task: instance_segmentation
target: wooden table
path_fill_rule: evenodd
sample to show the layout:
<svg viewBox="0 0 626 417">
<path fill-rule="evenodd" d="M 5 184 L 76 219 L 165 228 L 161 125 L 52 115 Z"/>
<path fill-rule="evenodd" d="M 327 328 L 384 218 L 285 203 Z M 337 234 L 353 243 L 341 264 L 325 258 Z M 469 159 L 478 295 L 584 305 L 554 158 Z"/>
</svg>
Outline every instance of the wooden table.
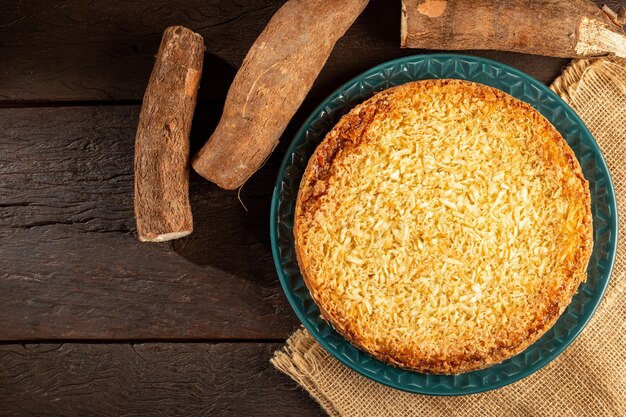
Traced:
<svg viewBox="0 0 626 417">
<path fill-rule="evenodd" d="M 383 61 L 423 51 L 399 49 L 399 1 L 374 0 L 337 46 L 319 78 L 267 164 L 241 190 L 242 207 L 235 192 L 224 191 L 192 173 L 190 189 L 195 231 L 190 237 L 169 243 L 155 244 L 138 243 L 133 215 L 133 142 L 140 105 L 163 29 L 178 23 L 204 35 L 207 51 L 199 101 L 192 133 L 192 148 L 197 150 L 216 126 L 229 84 L 253 41 L 283 0 L 220 1 L 216 0 L 146 1 L 96 0 L 91 2 L 16 0 L 4 3 L 0 15 L 0 373 L 0 415 L 226 415 L 322 416 L 321 410 L 309 396 L 267 362 L 298 324 L 278 284 L 270 250 L 268 217 L 272 187 L 282 155 L 296 129 L 321 99 L 350 78 Z M 499 52 L 468 52 L 510 64 L 549 84 L 569 60 Z"/>
</svg>

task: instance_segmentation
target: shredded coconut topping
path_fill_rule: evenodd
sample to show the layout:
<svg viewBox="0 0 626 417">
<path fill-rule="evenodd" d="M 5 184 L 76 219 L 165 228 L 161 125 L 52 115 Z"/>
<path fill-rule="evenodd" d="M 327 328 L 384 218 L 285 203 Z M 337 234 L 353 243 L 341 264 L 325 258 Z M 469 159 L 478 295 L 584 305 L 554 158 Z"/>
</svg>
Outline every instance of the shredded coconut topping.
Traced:
<svg viewBox="0 0 626 417">
<path fill-rule="evenodd" d="M 424 360 L 441 360 L 462 356 L 486 356 L 504 344 L 523 340 L 546 312 L 550 296 L 563 286 L 563 276 L 573 275 L 578 250 L 582 245 L 579 228 L 588 212 L 578 198 L 586 192 L 580 178 L 571 174 L 570 162 L 562 155 L 554 159 L 562 144 L 551 139 L 555 128 L 546 123 L 536 123 L 541 116 L 483 89 L 479 95 L 454 83 L 428 88 L 417 85 L 408 93 L 390 93 L 387 110 L 376 113 L 357 146 L 349 145 L 335 154 L 323 191 L 304 216 L 298 217 L 299 255 L 307 270 L 307 282 L 319 304 L 371 352 L 409 349 Z"/>
</svg>

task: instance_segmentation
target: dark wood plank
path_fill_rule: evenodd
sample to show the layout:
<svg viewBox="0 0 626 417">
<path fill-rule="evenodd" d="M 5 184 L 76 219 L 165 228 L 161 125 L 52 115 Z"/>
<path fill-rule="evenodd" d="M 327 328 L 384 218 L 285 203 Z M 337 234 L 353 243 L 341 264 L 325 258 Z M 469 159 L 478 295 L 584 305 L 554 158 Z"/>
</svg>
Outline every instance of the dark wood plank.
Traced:
<svg viewBox="0 0 626 417">
<path fill-rule="evenodd" d="M 70 344 L 8 345 L 0 346 L 0 416 L 174 416 L 251 416 L 256 415 L 285 416 L 324 416 L 319 406 L 287 377 L 275 370 L 268 362 L 273 351 L 280 347 L 276 344 L 159 344 Z"/>
<path fill-rule="evenodd" d="M 15 0 L 3 5 L 0 17 L 0 101 L 88 100 L 136 100 L 142 98 L 162 32 L 167 26 L 177 24 L 187 26 L 204 36 L 207 48 L 200 98 L 223 98 L 234 75 L 251 45 L 283 0 L 250 0 L 246 1 L 196 0 L 179 1 L 159 0 L 146 1 L 96 0 L 88 2 L 65 0 L 44 4 L 36 0 Z M 362 16 L 339 42 L 309 96 L 319 99 L 362 71 L 387 60 L 420 52 L 416 50 L 403 50 L 399 48 L 400 1 L 372 0 Z M 499 52 L 468 52 L 494 59 L 514 66 L 547 83 L 557 75 L 569 60 Z M 613 0 L 606 3 L 626 5 L 626 0 Z"/>
<path fill-rule="evenodd" d="M 0 109 L 0 274 L 0 340 L 61 339 L 282 339 L 296 327 L 297 322 L 278 284 L 269 244 L 268 222 L 271 193 L 280 157 L 279 151 L 242 190 L 241 197 L 248 210 L 243 209 L 236 193 L 222 190 L 193 174 L 190 187 L 195 231 L 191 236 L 172 243 L 141 243 L 136 239 L 133 215 L 133 145 L 139 106 L 106 106 L 96 107 Z M 196 114 L 204 123 L 196 121 L 193 136 L 196 148 L 216 123 L 221 103 L 200 106 Z"/>
</svg>

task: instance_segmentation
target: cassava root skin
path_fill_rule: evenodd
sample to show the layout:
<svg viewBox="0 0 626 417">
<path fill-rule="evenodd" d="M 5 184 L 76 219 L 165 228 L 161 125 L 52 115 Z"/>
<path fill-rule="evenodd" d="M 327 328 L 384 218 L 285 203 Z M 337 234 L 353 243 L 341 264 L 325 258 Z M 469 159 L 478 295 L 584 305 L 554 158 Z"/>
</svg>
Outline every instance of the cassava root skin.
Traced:
<svg viewBox="0 0 626 417">
<path fill-rule="evenodd" d="M 220 122 L 209 140 L 193 159 L 193 168 L 203 177 L 226 189 L 235 189 L 241 186 L 262 164 L 274 149 L 287 125 L 301 104 L 328 58 L 336 42 L 346 31 L 367 5 L 368 0 L 345 0 L 339 1 L 317 0 L 289 0 L 276 13 L 250 49 L 229 90 Z"/>
<path fill-rule="evenodd" d="M 189 200 L 189 136 L 201 74 L 205 47 L 201 36 L 181 26 L 168 27 L 164 32 L 155 63 L 143 100 L 136 136 L 134 162 L 135 185 L 134 204 L 138 236 L 141 241 L 152 242 L 160 242 L 179 238 L 190 234 L 193 229 L 192 215 Z"/>
<path fill-rule="evenodd" d="M 402 0 L 401 46 L 407 48 L 441 49 L 450 50 L 485 49 L 500 50 L 559 57 L 587 57 L 611 54 L 626 57 L 626 36 L 622 28 L 618 25 L 596 4 L 587 0 L 539 0 L 517 1 L 485 0 Z"/>
</svg>

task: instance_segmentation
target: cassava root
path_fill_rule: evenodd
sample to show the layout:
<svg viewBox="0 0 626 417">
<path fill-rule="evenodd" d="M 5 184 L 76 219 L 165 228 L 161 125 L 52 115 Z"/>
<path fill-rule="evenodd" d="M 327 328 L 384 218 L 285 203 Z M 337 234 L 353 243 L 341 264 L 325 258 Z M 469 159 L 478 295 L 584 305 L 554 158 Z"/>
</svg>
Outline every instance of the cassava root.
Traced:
<svg viewBox="0 0 626 417">
<path fill-rule="evenodd" d="M 336 42 L 346 31 L 367 5 L 368 0 L 345 0 L 339 1 L 317 0 L 289 0 L 276 13 L 250 49 L 228 92 L 222 117 L 215 131 L 193 160 L 193 167 L 200 175 L 226 189 L 235 189 L 241 186 L 265 161 L 278 143 L 279 139 L 290 120 L 298 109 L 329 56 Z"/>
<path fill-rule="evenodd" d="M 189 136 L 201 74 L 205 47 L 201 36 L 183 27 L 168 27 L 164 32 L 153 70 L 145 93 L 136 134 L 134 163 L 135 171 L 135 194 L 134 205 L 138 236 L 141 241 L 158 242 L 179 238 L 191 234 L 193 227 L 192 215 L 189 200 Z"/>
<path fill-rule="evenodd" d="M 623 16 L 623 11 L 613 12 L 607 7 L 602 9 L 589 0 L 538 0 L 516 1 L 486 0 L 402 0 L 401 46 L 408 48 L 443 49 L 450 50 L 484 49 L 501 50 L 560 57 L 587 57 L 612 54 L 626 58 L 626 36 L 619 22 Z"/>
</svg>

